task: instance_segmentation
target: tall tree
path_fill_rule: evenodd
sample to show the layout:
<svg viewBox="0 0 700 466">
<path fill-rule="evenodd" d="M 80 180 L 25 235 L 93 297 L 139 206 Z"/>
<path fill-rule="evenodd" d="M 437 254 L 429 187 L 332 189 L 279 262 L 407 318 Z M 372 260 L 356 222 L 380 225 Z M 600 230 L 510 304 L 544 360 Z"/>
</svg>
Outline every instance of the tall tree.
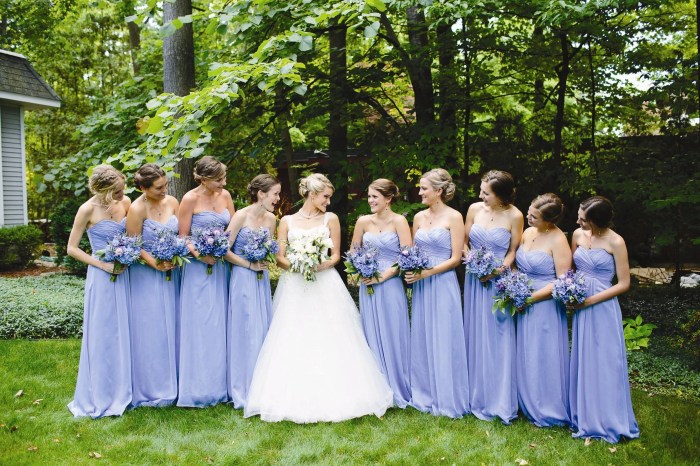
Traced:
<svg viewBox="0 0 700 466">
<path fill-rule="evenodd" d="M 194 37 L 192 23 L 190 21 L 185 23 L 172 34 L 163 39 L 163 80 L 164 92 L 182 96 L 189 94 L 195 87 Z M 181 199 L 184 194 L 195 186 L 193 175 L 193 169 L 195 161 L 193 158 L 183 158 L 176 166 L 175 172 L 180 176 L 175 176 L 170 185 L 170 190 L 176 198 Z M 163 2 L 163 20 L 166 25 L 181 17 L 192 16 L 192 0 L 175 0 Z"/>
</svg>

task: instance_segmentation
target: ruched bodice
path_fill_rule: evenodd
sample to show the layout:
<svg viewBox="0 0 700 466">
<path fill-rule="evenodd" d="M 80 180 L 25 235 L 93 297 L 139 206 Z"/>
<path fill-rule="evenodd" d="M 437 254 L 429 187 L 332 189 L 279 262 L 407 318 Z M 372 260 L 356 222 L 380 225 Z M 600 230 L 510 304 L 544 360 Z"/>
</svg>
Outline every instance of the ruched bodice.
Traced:
<svg viewBox="0 0 700 466">
<path fill-rule="evenodd" d="M 224 228 L 227 226 L 230 220 L 230 213 L 227 209 L 220 213 L 213 211 L 205 211 L 193 214 L 191 224 L 191 228 L 207 228 L 214 225 Z"/>
<path fill-rule="evenodd" d="M 378 250 L 378 254 L 379 272 L 381 273 L 397 262 L 397 258 L 400 252 L 400 241 L 397 232 L 387 232 L 375 233 L 365 232 L 363 236 L 363 245 L 374 247 Z"/>
<path fill-rule="evenodd" d="M 157 234 L 160 230 L 168 228 L 177 234 L 178 232 L 178 221 L 177 216 L 173 214 L 164 224 L 148 218 L 144 220 L 142 231 L 143 249 L 150 253 L 152 249 L 152 244 L 157 238 Z"/>
<path fill-rule="evenodd" d="M 608 252 L 604 249 L 587 249 L 582 247 L 578 247 L 573 256 L 574 262 L 577 270 L 583 272 L 586 276 L 595 278 L 609 287 L 615 274 L 615 263 L 613 255 Z"/>
<path fill-rule="evenodd" d="M 470 248 L 477 248 L 484 246 L 491 250 L 498 258 L 503 259 L 508 250 L 510 245 L 511 235 L 507 229 L 500 227 L 487 229 L 477 224 L 473 224 L 470 230 L 469 237 Z"/>
<path fill-rule="evenodd" d="M 109 219 L 99 221 L 87 230 L 89 241 L 93 252 L 104 249 L 109 241 L 113 239 L 117 234 L 125 232 L 126 217 L 120 223 Z"/>
<path fill-rule="evenodd" d="M 452 248 L 450 231 L 446 228 L 434 228 L 432 229 L 420 229 L 416 232 L 415 239 L 415 243 L 429 258 L 431 268 L 432 267 L 450 258 L 452 254 Z"/>
<path fill-rule="evenodd" d="M 556 279 L 556 274 L 554 260 L 547 252 L 539 250 L 525 251 L 522 247 L 517 249 L 516 254 L 516 263 L 518 270 L 526 274 L 530 279 L 534 281 L 534 288 L 537 289 Z"/>
<path fill-rule="evenodd" d="M 239 231 L 236 237 L 232 248 L 234 253 L 240 256 L 244 255 L 243 254 L 243 250 L 249 240 L 249 237 L 253 234 L 254 230 L 249 227 L 243 226 Z"/>
</svg>

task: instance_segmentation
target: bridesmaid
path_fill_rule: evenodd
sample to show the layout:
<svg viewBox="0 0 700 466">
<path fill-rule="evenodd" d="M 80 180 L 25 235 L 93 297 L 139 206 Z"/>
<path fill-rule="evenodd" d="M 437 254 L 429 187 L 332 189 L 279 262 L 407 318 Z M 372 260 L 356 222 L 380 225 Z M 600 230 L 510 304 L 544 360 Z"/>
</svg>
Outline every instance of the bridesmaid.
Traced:
<svg viewBox="0 0 700 466">
<path fill-rule="evenodd" d="M 67 406 L 75 417 L 88 416 L 96 418 L 121 415 L 130 403 L 132 398 L 128 312 L 129 288 L 129 273 L 123 273 L 125 268 L 114 269 L 114 263 L 103 262 L 81 250 L 79 243 L 86 229 L 92 252 L 102 249 L 116 235 L 125 231 L 124 222 L 130 206 L 130 199 L 124 196 L 125 176 L 108 164 L 95 167 L 89 180 L 89 189 L 94 195 L 78 208 L 67 246 L 68 255 L 88 265 L 84 302 L 83 334 L 77 382 L 74 398 Z M 112 273 L 120 274 L 114 282 L 110 281 Z"/>
<path fill-rule="evenodd" d="M 492 313 L 495 291 L 491 281 L 496 275 L 486 277 L 480 281 L 471 274 L 465 276 L 464 303 L 464 332 L 466 339 L 468 365 L 470 378 L 469 394 L 472 413 L 481 420 L 491 420 L 497 417 L 506 425 L 516 417 L 518 408 L 515 359 L 516 344 L 515 319 L 507 313 Z M 468 210 L 465 226 L 467 248 L 488 247 L 504 264 L 496 270 L 495 275 L 514 265 L 516 249 L 521 239 L 524 221 L 522 213 L 513 205 L 515 194 L 514 179 L 505 171 L 491 170 L 482 177 L 479 196 L 482 201 L 471 205 Z"/>
<path fill-rule="evenodd" d="M 532 304 L 518 313 L 516 322 L 517 334 L 516 364 L 517 368 L 517 389 L 519 405 L 526 417 L 539 427 L 570 425 L 568 396 L 569 384 L 569 350 L 566 308 L 552 299 L 553 281 L 571 267 L 571 251 L 566 236 L 556 225 L 564 213 L 564 207 L 559 197 L 550 192 L 539 196 L 533 200 L 528 210 L 527 219 L 530 226 L 523 234 L 521 243 L 516 253 L 516 263 L 519 270 L 527 274 L 533 283 Z"/>
<path fill-rule="evenodd" d="M 177 406 L 190 407 L 203 407 L 228 401 L 227 382 L 226 323 L 228 300 L 229 266 L 210 256 L 202 255 L 189 243 L 190 252 L 194 259 L 184 267 L 181 280 L 180 307 L 178 397 Z M 179 232 L 181 236 L 190 235 L 192 228 L 199 227 L 219 226 L 222 230 L 226 228 L 234 212 L 233 200 L 226 189 L 226 166 L 212 157 L 206 155 L 195 163 L 194 178 L 200 185 L 184 195 L 178 212 Z M 207 274 L 207 265 L 213 265 L 212 274 Z"/>
<path fill-rule="evenodd" d="M 629 385 L 625 343 L 621 319 L 621 312 L 617 297 L 630 288 L 630 275 L 626 246 L 622 237 L 611 229 L 613 206 L 609 200 L 601 196 L 594 196 L 582 202 L 578 211 L 578 223 L 581 227 L 574 232 L 572 239 L 572 248 L 575 267 L 587 276 L 588 296 L 582 305 L 574 306 L 577 310 L 573 317 L 572 332 L 570 406 L 572 423 L 575 431 L 573 437 L 600 438 L 611 443 L 617 443 L 621 437 L 639 438 L 639 430 L 632 407 Z M 611 285 L 613 276 L 617 276 L 617 284 Z"/>
<path fill-rule="evenodd" d="M 411 234 L 409 225 L 404 216 L 394 213 L 391 207 L 393 200 L 398 198 L 399 192 L 398 188 L 392 181 L 385 179 L 377 179 L 370 184 L 368 190 L 368 201 L 372 214 L 360 217 L 355 224 L 352 244 L 370 245 L 379 251 L 379 278 L 363 279 L 359 295 L 361 319 L 365 336 L 382 372 L 387 379 L 394 394 L 394 403 L 397 407 L 404 408 L 410 403 L 411 397 L 409 377 L 409 327 L 407 299 L 402 281 L 397 275 L 398 270 L 392 266 L 397 260 L 401 246 L 411 246 Z M 368 296 L 366 288 L 369 284 L 373 286 L 374 294 Z"/>
<path fill-rule="evenodd" d="M 276 218 L 273 211 L 280 198 L 281 184 L 276 178 L 268 174 L 257 175 L 248 185 L 247 190 L 252 204 L 234 213 L 228 228 L 233 242 L 233 250 L 225 259 L 233 264 L 229 287 L 227 335 L 228 377 L 228 394 L 235 408 L 243 408 L 246 404 L 248 391 L 259 352 L 265 338 L 271 318 L 271 291 L 266 262 L 251 262 L 242 256 L 243 249 L 250 234 L 255 230 L 264 228 L 273 236 L 276 225 Z M 258 279 L 257 272 L 264 272 L 264 278 Z"/>
<path fill-rule="evenodd" d="M 126 227 L 128 235 L 142 235 L 143 243 L 141 257 L 145 264 L 134 264 L 130 269 L 130 300 L 129 313 L 132 360 L 132 406 L 167 406 L 174 403 L 177 396 L 176 347 L 176 280 L 165 281 L 165 272 L 174 268 L 171 262 L 159 262 L 150 254 L 157 232 L 167 228 L 177 235 L 178 231 L 177 216 L 178 202 L 174 197 L 167 195 L 167 179 L 162 167 L 150 163 L 142 166 L 134 175 L 134 186 L 143 193 L 133 203 L 127 216 Z"/>
<path fill-rule="evenodd" d="M 461 214 L 445 204 L 454 196 L 455 186 L 449 173 L 445 169 L 437 168 L 424 173 L 420 181 L 420 194 L 422 201 L 428 208 L 416 214 L 413 225 L 414 243 L 429 255 L 431 268 L 414 274 L 410 272 L 405 275 L 406 283 L 413 284 L 411 330 L 411 377 L 412 406 L 423 412 L 457 418 L 469 413 L 469 379 L 467 369 L 465 345 L 462 332 L 460 289 L 454 268 L 460 265 L 464 238 L 464 230 Z"/>
</svg>

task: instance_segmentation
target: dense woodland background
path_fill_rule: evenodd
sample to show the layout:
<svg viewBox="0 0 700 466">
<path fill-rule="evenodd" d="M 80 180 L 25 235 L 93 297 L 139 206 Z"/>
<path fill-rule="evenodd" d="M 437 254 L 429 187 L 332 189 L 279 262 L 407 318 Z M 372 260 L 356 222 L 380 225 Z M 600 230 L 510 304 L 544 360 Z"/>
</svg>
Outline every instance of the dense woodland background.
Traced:
<svg viewBox="0 0 700 466">
<path fill-rule="evenodd" d="M 609 196 L 617 206 L 616 229 L 626 238 L 634 264 L 672 263 L 678 268 L 700 261 L 700 133 L 698 105 L 698 2 L 683 0 L 526 0 L 520 1 L 284 0 L 174 1 L 0 0 L 0 48 L 24 54 L 64 100 L 61 109 L 26 113 L 30 219 L 48 218 L 62 202 L 64 211 L 85 197 L 88 168 L 105 161 L 130 173 L 148 160 L 178 174 L 173 190 L 180 195 L 191 186 L 191 161 L 207 153 L 229 165 L 228 188 L 242 205 L 247 181 L 259 172 L 275 172 L 289 187 L 309 167 L 329 174 L 338 188 L 331 207 L 350 228 L 358 214 L 368 211 L 363 194 L 368 182 L 379 176 L 395 179 L 405 196 L 397 209 L 410 217 L 419 207 L 415 186 L 421 172 L 439 165 L 451 171 L 460 190 L 452 204 L 463 212 L 476 197 L 480 174 L 493 167 L 513 172 L 518 184 L 518 207 L 525 211 L 532 197 L 549 190 L 560 194 L 570 208 L 561 228 L 572 231 L 578 202 L 593 193 Z M 280 210 L 289 209 L 298 199 L 290 188 Z"/>
</svg>

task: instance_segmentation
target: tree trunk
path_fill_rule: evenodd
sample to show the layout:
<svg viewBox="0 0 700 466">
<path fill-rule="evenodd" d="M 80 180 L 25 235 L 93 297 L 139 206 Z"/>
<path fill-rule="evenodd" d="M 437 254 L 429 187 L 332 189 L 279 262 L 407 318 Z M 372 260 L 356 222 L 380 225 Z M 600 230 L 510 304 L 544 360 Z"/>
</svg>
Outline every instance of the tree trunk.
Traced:
<svg viewBox="0 0 700 466">
<path fill-rule="evenodd" d="M 534 86 L 533 113 L 537 119 L 538 117 L 538 113 L 544 110 L 545 106 L 545 98 L 544 77 L 538 72 L 535 77 Z M 533 51 L 539 55 L 544 48 L 544 35 L 542 27 L 536 26 L 533 33 Z M 544 151 L 545 141 L 540 132 L 536 130 L 533 137 L 533 147 L 536 152 Z"/>
<path fill-rule="evenodd" d="M 439 53 L 439 105 L 440 133 L 442 137 L 442 146 L 445 153 L 446 167 L 459 170 L 460 166 L 457 159 L 457 133 L 456 110 L 456 99 L 459 94 L 454 65 L 454 58 L 457 54 L 456 40 L 449 24 L 440 24 L 437 28 L 437 41 Z"/>
<path fill-rule="evenodd" d="M 434 122 L 434 109 L 435 105 L 432 81 L 431 65 L 432 61 L 430 51 L 428 37 L 428 28 L 423 10 L 418 7 L 410 7 L 406 9 L 407 19 L 407 26 L 410 48 L 409 54 L 411 55 L 409 73 L 415 96 L 415 112 L 418 125 L 425 128 Z"/>
<path fill-rule="evenodd" d="M 464 104 L 463 151 L 463 169 L 460 175 L 460 179 L 465 189 L 469 184 L 469 171 L 471 160 L 471 147 L 470 128 L 472 112 L 472 84 L 471 80 L 472 64 L 472 56 L 467 35 L 468 31 L 467 26 L 468 19 L 463 17 L 462 24 L 462 48 L 464 59 L 464 79 L 463 100 Z M 467 196 L 462 194 L 460 204 L 460 211 L 464 212 L 467 206 L 468 202 Z"/>
<path fill-rule="evenodd" d="M 554 125 L 554 142 L 552 152 L 552 164 L 551 171 L 545 178 L 545 188 L 548 190 L 554 190 L 558 189 L 561 177 L 562 163 L 563 141 L 562 135 L 565 124 L 565 100 L 567 88 L 567 82 L 570 71 L 570 59 L 568 37 L 566 31 L 561 31 L 559 35 L 561 50 L 561 62 L 556 68 L 556 72 L 558 79 L 557 99 L 555 120 Z"/>
<path fill-rule="evenodd" d="M 172 35 L 163 39 L 163 70 L 164 92 L 182 96 L 189 94 L 195 86 L 195 74 L 193 28 L 191 23 L 186 23 Z M 186 192 L 195 187 L 193 175 L 194 159 L 183 159 L 177 164 L 175 171 L 180 177 L 174 177 L 170 185 L 171 194 L 180 200 Z M 164 14 L 163 21 L 167 23 L 178 17 L 192 14 L 192 7 L 191 0 L 175 0 L 171 3 L 167 1 L 163 3 Z"/>
<path fill-rule="evenodd" d="M 129 45 L 132 64 L 134 76 L 140 76 L 140 65 L 138 55 L 139 50 L 140 52 L 140 28 L 136 23 L 132 21 L 127 23 L 129 34 Z"/>
<path fill-rule="evenodd" d="M 594 164 L 594 171 L 596 180 L 599 178 L 599 167 L 597 154 L 596 139 L 597 110 L 596 99 L 597 90 L 596 85 L 596 79 L 594 63 L 590 37 L 588 39 L 588 48 L 587 46 L 591 88 L 590 89 L 591 111 L 590 140 L 591 138 L 591 153 Z"/>
<path fill-rule="evenodd" d="M 347 216 L 349 208 L 348 204 L 347 145 L 347 96 L 346 92 L 347 82 L 347 57 L 346 50 L 347 40 L 346 36 L 347 30 L 346 26 L 342 24 L 334 24 L 329 33 L 330 62 L 329 97 L 329 169 L 335 189 L 333 211 L 339 216 L 341 227 L 341 252 L 345 249 L 348 241 Z"/>
<path fill-rule="evenodd" d="M 290 188 L 290 200 L 293 204 L 299 198 L 297 186 L 298 175 L 297 170 L 294 166 L 293 154 L 294 150 L 289 128 L 289 111 L 286 107 L 287 103 L 285 89 L 289 89 L 279 85 L 276 89 L 275 103 L 277 118 L 277 132 L 281 142 L 285 161 L 287 165 L 287 178 Z"/>
</svg>

